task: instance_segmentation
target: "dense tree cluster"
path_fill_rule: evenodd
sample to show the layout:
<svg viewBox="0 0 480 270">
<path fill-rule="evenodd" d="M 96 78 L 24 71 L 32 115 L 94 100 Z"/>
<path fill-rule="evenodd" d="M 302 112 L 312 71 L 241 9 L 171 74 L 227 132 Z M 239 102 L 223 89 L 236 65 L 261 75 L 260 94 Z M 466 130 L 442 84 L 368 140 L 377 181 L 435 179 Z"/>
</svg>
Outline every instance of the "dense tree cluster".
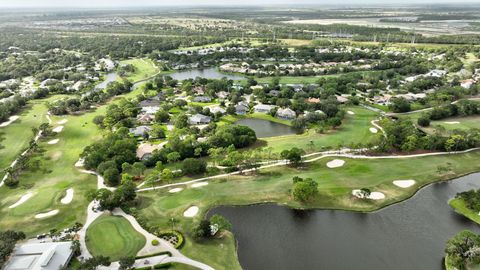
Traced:
<svg viewBox="0 0 480 270">
<path fill-rule="evenodd" d="M 318 183 L 313 180 L 314 179 L 308 178 L 304 179 L 297 176 L 293 178 L 293 182 L 292 195 L 294 199 L 303 202 L 305 202 L 314 198 L 318 193 Z"/>
<path fill-rule="evenodd" d="M 478 265 L 480 262 L 480 236 L 472 232 L 468 231 L 462 231 L 447 242 L 445 251 L 448 257 L 448 262 L 456 269 L 463 270 L 470 269 L 466 266 L 473 265 Z"/>
<path fill-rule="evenodd" d="M 4 264 L 13 250 L 17 241 L 25 239 L 25 234 L 22 232 L 20 232 L 9 230 L 5 231 L 0 231 L 0 268 Z"/>
</svg>

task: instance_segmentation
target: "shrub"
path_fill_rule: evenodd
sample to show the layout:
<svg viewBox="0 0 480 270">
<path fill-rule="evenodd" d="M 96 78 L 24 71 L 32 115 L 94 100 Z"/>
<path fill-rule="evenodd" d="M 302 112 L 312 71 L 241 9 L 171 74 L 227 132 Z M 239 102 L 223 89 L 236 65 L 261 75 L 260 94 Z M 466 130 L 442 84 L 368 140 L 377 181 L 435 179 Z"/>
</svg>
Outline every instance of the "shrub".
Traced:
<svg viewBox="0 0 480 270">
<path fill-rule="evenodd" d="M 161 231 L 158 233 L 158 237 L 167 240 L 167 238 L 174 237 L 176 238 L 176 243 L 172 243 L 176 249 L 180 249 L 184 244 L 184 238 L 183 234 L 178 231 L 172 230 L 167 230 L 165 231 Z"/>
<path fill-rule="evenodd" d="M 157 246 L 159 243 L 159 241 L 155 239 L 154 240 L 153 239 L 151 243 L 153 246 Z"/>
<path fill-rule="evenodd" d="M 167 269 L 171 267 L 172 265 L 172 263 L 160 263 L 162 264 L 158 264 L 154 266 L 154 269 Z"/>
<path fill-rule="evenodd" d="M 153 268 L 150 266 L 144 266 L 146 267 L 133 268 L 136 270 L 150 270 Z"/>
<path fill-rule="evenodd" d="M 428 127 L 430 124 L 430 120 L 428 116 L 424 116 L 420 117 L 417 121 L 418 125 L 422 126 L 423 127 Z"/>
<path fill-rule="evenodd" d="M 155 253 L 144 255 L 138 256 L 134 258 L 136 259 L 140 259 L 152 257 L 156 256 L 165 255 L 172 256 L 172 253 L 169 251 L 163 251 L 161 252 Z"/>
</svg>

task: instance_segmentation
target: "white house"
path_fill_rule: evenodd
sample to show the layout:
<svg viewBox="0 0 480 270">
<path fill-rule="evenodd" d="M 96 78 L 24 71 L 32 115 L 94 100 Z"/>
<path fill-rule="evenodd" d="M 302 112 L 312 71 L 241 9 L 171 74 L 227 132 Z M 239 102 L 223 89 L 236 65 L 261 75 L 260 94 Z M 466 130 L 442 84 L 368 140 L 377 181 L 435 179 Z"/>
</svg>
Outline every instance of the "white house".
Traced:
<svg viewBox="0 0 480 270">
<path fill-rule="evenodd" d="M 208 116 L 207 116 L 200 114 L 196 114 L 190 117 L 189 118 L 189 123 L 192 125 L 196 125 L 207 124 L 211 122 L 211 118 Z"/>
<path fill-rule="evenodd" d="M 466 89 L 470 89 L 473 85 L 474 84 L 474 80 L 472 79 L 467 79 L 469 80 L 465 80 L 461 81 L 461 85 L 460 83 L 461 87 L 462 87 Z"/>
<path fill-rule="evenodd" d="M 282 119 L 291 120 L 296 118 L 296 114 L 295 111 L 294 111 L 289 108 L 282 109 L 282 108 L 277 110 L 276 115 L 277 117 Z"/>
<path fill-rule="evenodd" d="M 276 107 L 272 105 L 262 104 L 258 104 L 254 106 L 254 111 L 260 113 L 268 113 L 274 108 Z"/>
</svg>

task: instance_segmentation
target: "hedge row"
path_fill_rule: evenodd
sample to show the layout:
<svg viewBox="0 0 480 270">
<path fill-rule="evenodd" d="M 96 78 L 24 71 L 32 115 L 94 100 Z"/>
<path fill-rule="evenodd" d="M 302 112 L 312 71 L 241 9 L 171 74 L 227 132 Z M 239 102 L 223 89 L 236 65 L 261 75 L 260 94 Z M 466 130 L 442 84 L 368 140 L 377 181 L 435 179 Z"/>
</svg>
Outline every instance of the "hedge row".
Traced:
<svg viewBox="0 0 480 270">
<path fill-rule="evenodd" d="M 183 234 L 178 231 L 172 230 L 164 230 L 166 231 L 161 231 L 158 233 L 158 237 L 162 238 L 162 236 L 173 236 L 177 237 L 178 240 L 176 245 L 175 246 L 176 249 L 179 249 L 183 247 L 185 241 L 184 238 Z"/>
<path fill-rule="evenodd" d="M 140 259 L 152 257 L 156 256 L 165 255 L 172 256 L 172 253 L 169 251 L 164 251 L 156 253 L 155 253 L 139 256 L 135 257 L 135 259 Z"/>
</svg>

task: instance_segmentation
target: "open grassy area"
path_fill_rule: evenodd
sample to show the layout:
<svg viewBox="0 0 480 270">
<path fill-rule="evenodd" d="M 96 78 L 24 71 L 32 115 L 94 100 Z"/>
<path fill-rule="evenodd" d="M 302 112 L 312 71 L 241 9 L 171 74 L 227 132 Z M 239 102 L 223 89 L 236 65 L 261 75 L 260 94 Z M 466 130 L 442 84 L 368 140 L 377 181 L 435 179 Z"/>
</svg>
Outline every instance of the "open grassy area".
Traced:
<svg viewBox="0 0 480 270">
<path fill-rule="evenodd" d="M 89 250 L 93 256 L 106 256 L 110 257 L 111 261 L 116 261 L 124 257 L 132 257 L 136 256 L 137 252 L 143 248 L 146 242 L 145 237 L 136 231 L 131 225 L 128 220 L 122 217 L 104 214 L 95 220 L 88 229 L 86 233 L 86 243 Z"/>
<path fill-rule="evenodd" d="M 46 100 L 36 100 L 30 101 L 26 107 L 19 114 L 20 118 L 9 125 L 5 127 L 0 127 L 0 151 L 0 170 L 2 170 L 1 177 L 3 177 L 3 169 L 7 168 L 12 162 L 28 145 L 35 135 L 31 130 L 33 128 L 37 128 L 43 123 L 47 122 L 46 116 L 47 108 L 44 104 L 48 99 Z"/>
<path fill-rule="evenodd" d="M 370 122 L 376 119 L 377 113 L 371 111 L 360 107 L 349 107 L 345 110 L 353 111 L 355 115 L 346 114 L 342 125 L 338 128 L 325 134 L 320 134 L 313 130 L 309 130 L 303 134 L 299 135 L 290 135 L 273 137 L 264 139 L 259 142 L 260 144 L 265 143 L 267 147 L 272 147 L 276 151 L 280 151 L 294 147 L 301 148 L 308 152 L 321 151 L 330 148 L 334 148 L 340 146 L 347 146 L 360 143 L 367 143 L 373 141 L 378 134 L 372 134 L 369 129 L 372 126 Z"/>
<path fill-rule="evenodd" d="M 478 224 L 480 224 L 480 215 L 477 213 L 466 207 L 465 202 L 465 201 L 459 198 L 455 198 L 449 201 L 449 205 L 458 213 L 477 223 Z"/>
<path fill-rule="evenodd" d="M 224 116 L 218 124 L 220 125 L 229 124 L 233 124 L 237 121 L 243 119 L 249 118 L 266 120 L 269 121 L 273 122 L 290 126 L 293 124 L 290 120 L 285 120 L 274 117 L 268 114 L 260 113 L 251 113 L 253 114 L 241 115 L 228 115 Z"/>
<path fill-rule="evenodd" d="M 282 84 L 313 84 L 317 82 L 320 78 L 332 78 L 340 76 L 342 74 L 336 74 L 332 75 L 328 75 L 310 76 L 280 76 L 279 79 L 280 79 L 279 83 Z M 260 83 L 270 83 L 274 77 L 255 77 L 255 81 L 256 80 Z"/>
<path fill-rule="evenodd" d="M 135 72 L 131 74 L 130 74 L 125 78 L 133 82 L 137 82 L 143 80 L 144 80 L 152 76 L 153 76 L 159 72 L 158 68 L 155 65 L 150 59 L 139 59 L 135 58 L 137 59 L 131 59 L 123 61 L 120 62 L 121 66 L 123 64 L 130 64 L 134 66 L 135 66 Z"/>
<path fill-rule="evenodd" d="M 183 217 L 183 212 L 193 205 L 200 207 L 200 213 L 193 220 L 197 222 L 205 215 L 210 208 L 220 205 L 246 205 L 250 204 L 272 202 L 297 208 L 344 209 L 358 211 L 372 211 L 393 203 L 406 199 L 414 194 L 420 187 L 436 181 L 449 179 L 461 175 L 480 170 L 480 164 L 474 161 L 480 159 L 480 151 L 458 155 L 448 155 L 402 159 L 376 159 L 372 160 L 343 158 L 346 162 L 343 167 L 332 169 L 327 168 L 326 163 L 334 158 L 326 158 L 308 164 L 300 168 L 281 166 L 260 170 L 256 175 L 242 176 L 231 176 L 210 182 L 207 186 L 200 188 L 187 188 L 180 192 L 172 194 L 165 190 L 159 190 L 140 194 L 141 203 L 140 212 L 151 224 L 169 228 L 168 220 L 173 217 L 179 221 L 176 227 L 186 233 L 188 245 L 182 250 L 194 258 L 221 269 L 226 265 L 233 265 L 236 259 L 234 254 L 226 254 L 218 258 L 210 255 L 215 249 L 219 252 L 229 245 L 232 253 L 234 249 L 233 242 L 228 238 L 221 240 L 218 244 L 207 247 L 193 243 L 189 235 L 193 225 L 192 219 Z M 310 177 L 318 183 L 320 193 L 315 200 L 305 204 L 292 200 L 290 194 L 292 186 L 292 180 L 293 176 Z M 386 195 L 386 199 L 378 201 L 361 200 L 351 195 L 352 189 L 365 188 L 381 192 Z M 414 179 L 418 182 L 411 188 L 403 189 L 393 185 L 392 181 L 401 179 Z M 437 170 L 439 165 L 446 165 L 449 161 L 452 165 L 453 170 L 447 173 L 439 174 Z M 231 264 L 225 264 L 225 260 L 229 260 Z"/>
<path fill-rule="evenodd" d="M 456 117 L 443 119 L 439 121 L 435 121 L 431 122 L 431 128 L 435 128 L 440 127 L 448 131 L 456 129 L 467 130 L 477 128 L 475 129 L 480 129 L 480 116 L 471 116 L 467 117 Z"/>
</svg>

